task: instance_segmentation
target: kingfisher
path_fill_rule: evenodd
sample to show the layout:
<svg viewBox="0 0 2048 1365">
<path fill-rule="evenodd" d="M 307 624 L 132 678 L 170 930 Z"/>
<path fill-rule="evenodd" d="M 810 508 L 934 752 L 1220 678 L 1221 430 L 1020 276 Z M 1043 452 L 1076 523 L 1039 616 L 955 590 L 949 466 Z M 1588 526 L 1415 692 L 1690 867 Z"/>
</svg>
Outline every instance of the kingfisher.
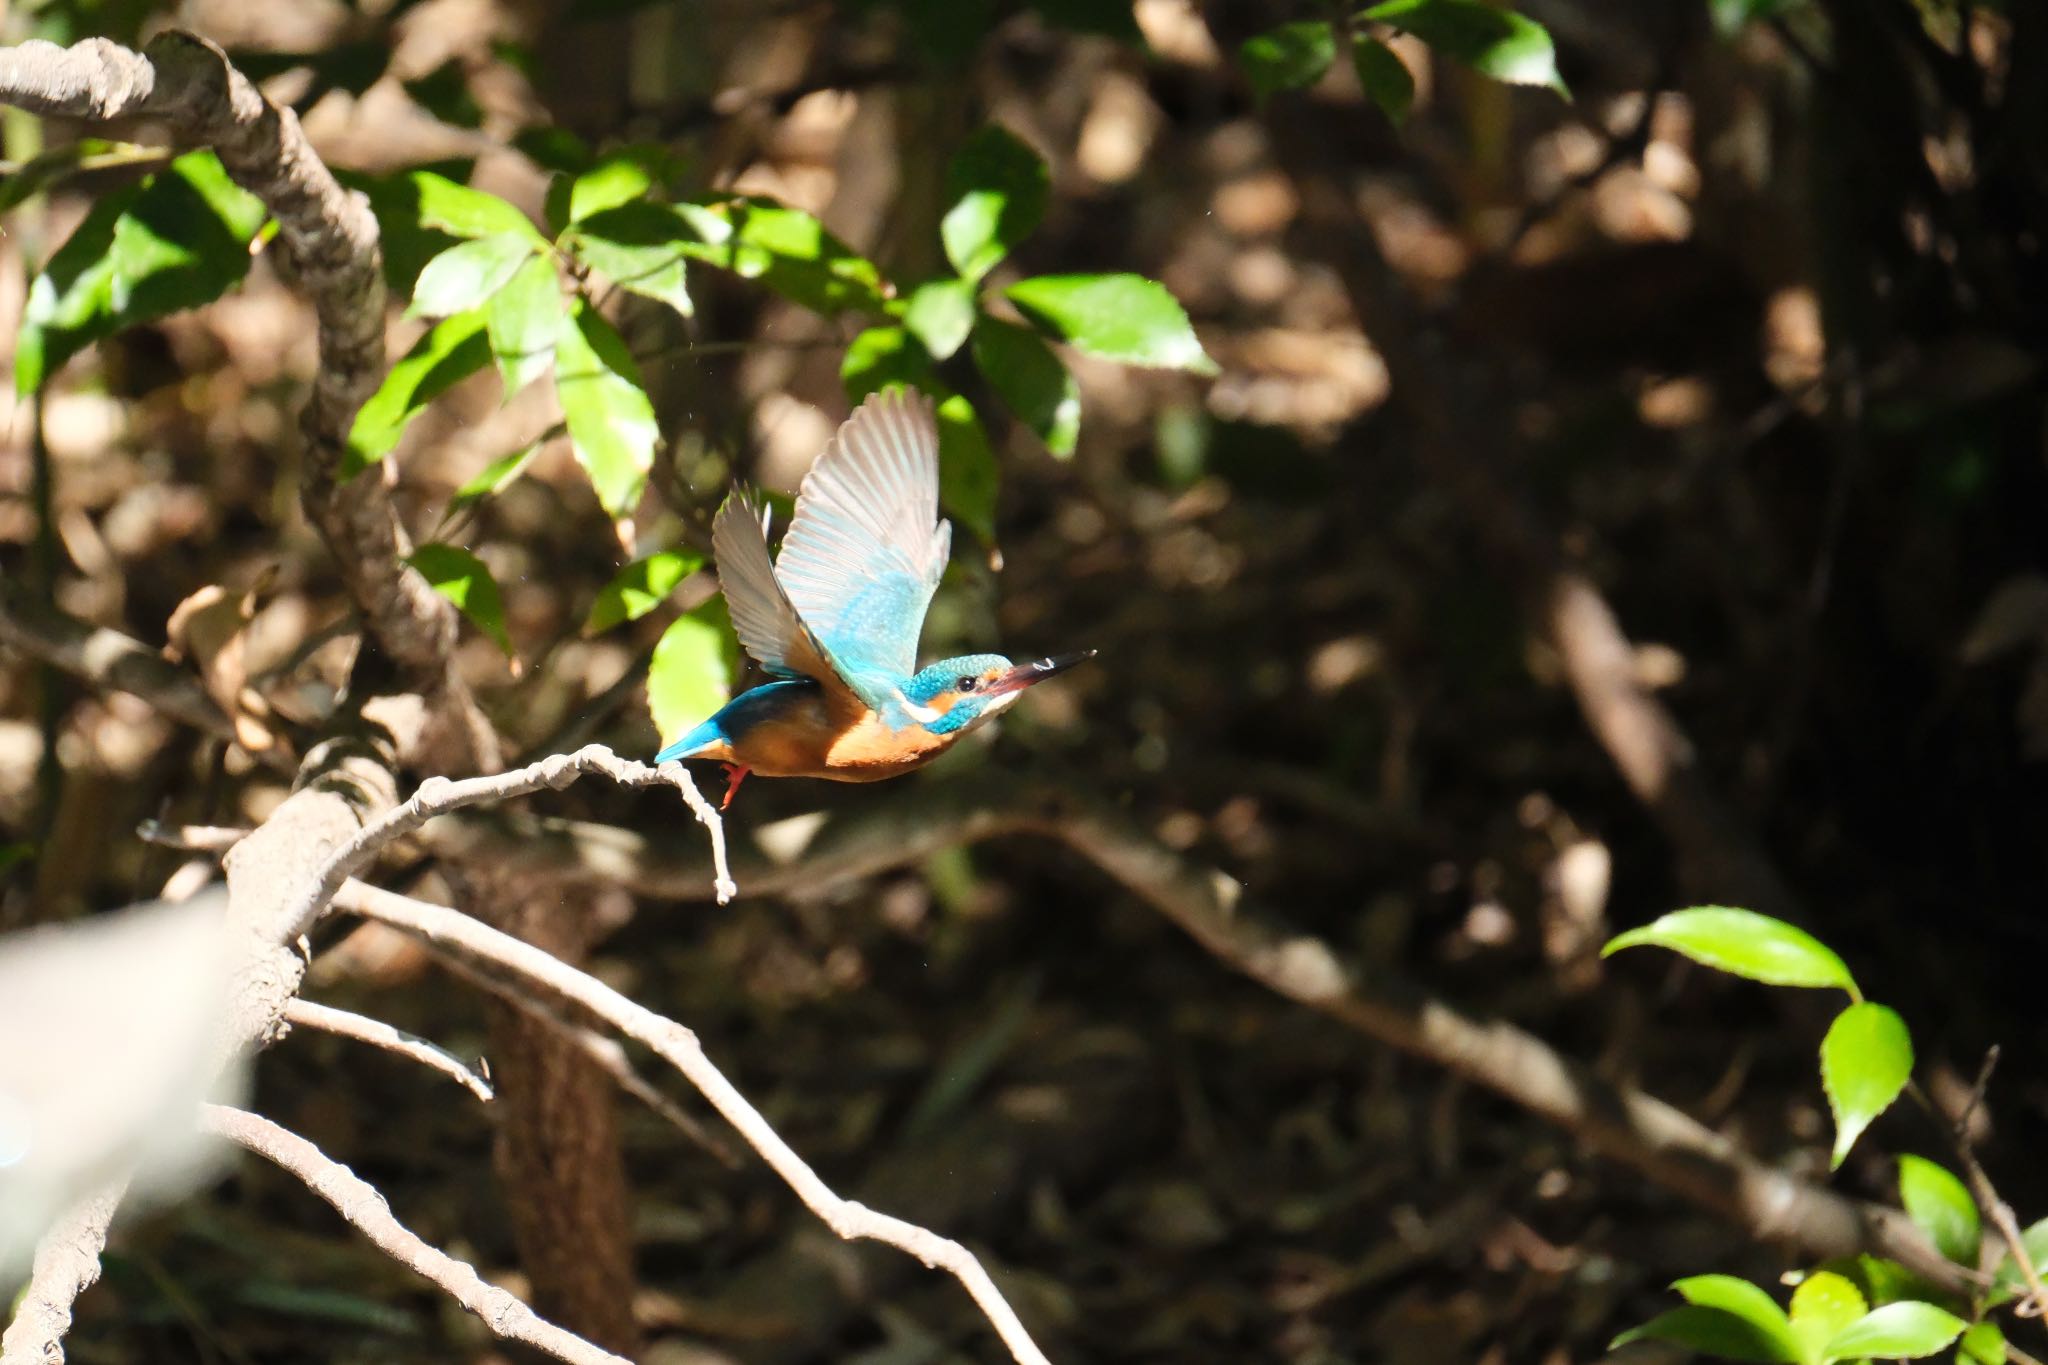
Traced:
<svg viewBox="0 0 2048 1365">
<path fill-rule="evenodd" d="M 999 654 L 978 652 L 917 666 L 922 621 L 950 556 L 951 526 L 938 517 L 938 436 L 931 399 L 916 390 L 893 386 L 868 397 L 843 424 L 803 479 L 778 561 L 770 558 L 766 512 L 750 492 L 735 488 L 714 518 L 713 546 L 718 576 L 741 647 L 771 675 L 657 753 L 657 765 L 684 758 L 721 760 L 729 777 L 721 808 L 726 809 L 749 773 L 869 783 L 919 768 L 1017 701 L 1026 689 L 1094 656 L 1093 650 L 1016 663 Z"/>
</svg>

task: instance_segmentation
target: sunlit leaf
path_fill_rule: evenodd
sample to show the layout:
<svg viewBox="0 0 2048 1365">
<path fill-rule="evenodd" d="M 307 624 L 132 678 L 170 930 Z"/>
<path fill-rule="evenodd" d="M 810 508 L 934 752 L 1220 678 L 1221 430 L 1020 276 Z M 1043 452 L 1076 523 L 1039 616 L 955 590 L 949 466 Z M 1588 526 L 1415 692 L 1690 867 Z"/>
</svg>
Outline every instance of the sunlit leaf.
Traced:
<svg viewBox="0 0 2048 1365">
<path fill-rule="evenodd" d="M 492 351 L 504 380 L 508 397 L 538 379 L 553 362 L 555 341 L 565 307 L 552 259 L 543 255 L 532 255 L 486 306 L 487 331 Z"/>
<path fill-rule="evenodd" d="M 1618 1335 L 1610 1344 L 1610 1350 L 1617 1350 L 1631 1343 L 1646 1340 L 1662 1341 L 1729 1360 L 1777 1365 L 1798 1365 L 1800 1357 L 1775 1337 L 1747 1319 L 1715 1307 L 1688 1305 L 1665 1313 L 1643 1325 Z"/>
<path fill-rule="evenodd" d="M 1790 1315 L 1791 1327 L 1803 1359 L 1818 1361 L 1830 1340 L 1867 1313 L 1869 1305 L 1862 1291 L 1852 1282 L 1840 1274 L 1823 1270 L 1808 1275 L 1793 1292 Z"/>
<path fill-rule="evenodd" d="M 541 443 L 535 442 L 493 461 L 459 488 L 452 496 L 446 512 L 451 515 L 485 498 L 495 495 L 517 479 L 539 451 Z"/>
<path fill-rule="evenodd" d="M 644 197 L 652 187 L 652 177 L 639 159 L 630 155 L 611 155 L 573 180 L 569 193 L 568 222 L 575 224 L 597 213 L 616 208 Z"/>
<path fill-rule="evenodd" d="M 921 286 L 911 295 L 903 317 L 905 327 L 923 343 L 927 351 L 937 360 L 949 359 L 967 339 L 975 320 L 975 288 L 969 280 L 955 278 L 934 281 Z"/>
<path fill-rule="evenodd" d="M 2007 1365 L 2009 1354 L 2005 1338 L 1998 1323 L 1987 1320 L 1975 1324 L 1965 1330 L 1958 1343 L 1959 1351 L 1958 1360 L 1968 1365 Z"/>
<path fill-rule="evenodd" d="M 420 545 L 406 560 L 436 591 L 451 602 L 509 656 L 514 652 L 506 627 L 502 600 L 498 586 L 486 566 L 469 551 L 457 546 L 437 542 Z"/>
<path fill-rule="evenodd" d="M 991 545 L 995 538 L 995 507 L 1000 477 L 998 465 L 984 428 L 968 399 L 957 394 L 942 399 L 937 407 L 940 453 L 940 497 L 943 508 Z"/>
<path fill-rule="evenodd" d="M 650 661 L 647 685 L 650 713 L 664 746 L 716 712 L 730 696 L 737 663 L 729 617 L 723 598 L 714 598 L 670 624 L 657 644 Z"/>
<path fill-rule="evenodd" d="M 1630 947 L 1648 945 L 1668 948 L 1715 969 L 1773 985 L 1805 987 L 1837 987 L 1856 994 L 1856 985 L 1840 957 L 1806 932 L 1774 918 L 1743 909 L 1709 906 L 1672 912 L 1647 925 L 1626 932 L 1610 940 L 1602 950 L 1604 956 Z"/>
<path fill-rule="evenodd" d="M 1935 1305 L 1923 1302 L 1907 1301 L 1880 1306 L 1846 1328 L 1829 1342 L 1822 1358 L 1824 1363 L 1878 1357 L 1889 1359 L 1916 1359 L 1935 1354 L 1955 1340 L 1967 1325 L 1960 1319 Z"/>
<path fill-rule="evenodd" d="M 1354 38 L 1352 54 L 1354 69 L 1365 93 L 1397 128 L 1404 123 L 1412 106 L 1415 93 L 1414 79 L 1404 62 L 1387 44 L 1366 34 L 1359 34 Z"/>
<path fill-rule="evenodd" d="M 642 201 L 594 212 L 565 234 L 564 244 L 577 258 L 628 291 L 662 302 L 686 318 L 694 309 L 686 286 L 687 244 L 696 240 L 696 234 L 673 208 Z"/>
<path fill-rule="evenodd" d="M 1799 1359 L 1799 1347 L 1786 1313 L 1766 1291 L 1749 1281 L 1723 1274 L 1707 1274 L 1680 1279 L 1671 1287 L 1693 1305 L 1728 1313 L 1746 1322 L 1785 1359 Z"/>
<path fill-rule="evenodd" d="M 514 233 L 498 233 L 487 237 L 459 242 L 427 263 L 416 281 L 408 317 L 444 317 L 480 307 L 508 282 L 522 265 L 533 259 L 536 247 L 530 236 Z"/>
<path fill-rule="evenodd" d="M 617 332 L 593 309 L 580 302 L 563 315 L 557 331 L 555 377 L 558 395 L 576 458 L 589 475 L 602 505 L 614 518 L 626 514 L 637 502 L 652 464 L 659 433 L 655 415 L 637 367 Z"/>
<path fill-rule="evenodd" d="M 1204 375 L 1216 373 L 1216 366 L 1204 351 L 1179 303 L 1161 284 L 1134 274 L 1037 276 L 1012 285 L 1005 294 L 1042 331 L 1090 355 L 1134 365 L 1181 369 Z"/>
<path fill-rule="evenodd" d="M 537 247 L 547 245 L 544 236 L 522 211 L 500 197 L 457 183 L 437 173 L 417 170 L 409 176 L 417 196 L 418 219 L 423 225 L 464 238 L 478 239 L 500 234 L 523 235 Z"/>
<path fill-rule="evenodd" d="M 1038 335 L 1025 328 L 984 316 L 975 321 L 971 349 L 980 372 L 1015 415 L 1041 437 L 1050 452 L 1063 458 L 1072 454 L 1077 443 L 1081 412 L 1079 386 L 1062 361 Z"/>
<path fill-rule="evenodd" d="M 15 379 L 19 393 L 34 392 L 72 356 L 94 342 L 134 325 L 213 301 L 246 276 L 249 259 L 248 243 L 266 218 L 262 203 L 232 183 L 211 150 L 182 155 L 149 179 L 100 199 L 30 284 L 16 345 Z"/>
<path fill-rule="evenodd" d="M 1283 24 L 1243 42 L 1237 56 L 1260 102 L 1281 91 L 1305 88 L 1319 80 L 1336 58 L 1336 35 L 1328 21 L 1306 20 Z"/>
<path fill-rule="evenodd" d="M 1364 19 L 1385 23 L 1409 33 L 1436 50 L 1488 76 L 1509 83 L 1547 86 L 1561 94 L 1568 93 L 1557 69 L 1554 47 L 1549 33 L 1533 20 L 1483 0 L 1387 0 L 1364 11 Z"/>
<path fill-rule="evenodd" d="M 1006 129 L 992 123 L 975 134 L 951 160 L 946 181 L 947 210 L 941 222 L 941 237 L 949 261 L 964 279 L 978 281 L 1042 221 L 1049 198 L 1049 172 L 1038 153 Z"/>
<path fill-rule="evenodd" d="M 856 403 L 872 393 L 890 384 L 905 384 L 936 393 L 939 387 L 931 358 L 920 342 L 900 326 L 877 326 L 861 331 L 850 344 L 841 365 L 841 379 L 849 400 Z"/>
<path fill-rule="evenodd" d="M 623 623 L 638 619 L 662 604 L 680 583 L 703 565 L 703 556 L 691 550 L 675 549 L 654 554 L 628 564 L 601 590 L 590 611 L 584 627 L 586 634 L 597 634 Z"/>
<path fill-rule="evenodd" d="M 1940 1164 L 1911 1154 L 1899 1156 L 1901 1201 L 1908 1214 L 1947 1259 L 1974 1269 L 1979 1263 L 1982 1236 L 1981 1217 L 1975 1201 L 1963 1181 Z"/>
<path fill-rule="evenodd" d="M 438 395 L 490 363 L 491 355 L 482 314 L 468 311 L 448 318 L 426 333 L 391 370 L 380 387 L 359 409 L 351 429 L 343 470 L 345 478 L 382 459 L 398 442 L 408 424 Z"/>
<path fill-rule="evenodd" d="M 1821 1045 L 1821 1075 L 1838 1130 L 1831 1163 L 1838 1168 L 1859 1135 L 1896 1099 L 1910 1077 L 1914 1058 L 1910 1036 L 1904 1021 L 1890 1007 L 1861 1001 L 1846 1008 L 1831 1025 Z"/>
<path fill-rule="evenodd" d="M 851 309 L 880 313 L 884 303 L 884 288 L 879 269 L 830 233 L 810 214 L 762 199 L 739 199 L 711 205 L 677 205 L 678 214 L 696 230 L 701 240 L 683 243 L 682 250 L 691 257 L 756 281 L 796 303 L 828 315 Z"/>
</svg>

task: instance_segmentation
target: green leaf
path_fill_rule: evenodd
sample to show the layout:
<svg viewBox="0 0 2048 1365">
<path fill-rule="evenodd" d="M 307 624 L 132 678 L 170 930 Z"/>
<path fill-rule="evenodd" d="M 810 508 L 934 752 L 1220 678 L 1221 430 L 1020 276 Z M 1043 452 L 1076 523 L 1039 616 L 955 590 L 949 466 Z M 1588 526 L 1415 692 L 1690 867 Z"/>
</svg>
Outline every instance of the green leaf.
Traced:
<svg viewBox="0 0 2048 1365">
<path fill-rule="evenodd" d="M 1959 1361 L 1974 1365 L 2006 1365 L 2009 1358 L 2006 1342 L 2001 1327 L 1995 1322 L 1987 1320 L 1974 1324 L 1963 1333 L 1959 1343 Z"/>
<path fill-rule="evenodd" d="M 1000 125 L 990 124 L 973 135 L 949 164 L 945 193 L 949 206 L 940 224 L 941 237 L 949 262 L 968 281 L 978 281 L 1041 222 L 1050 197 L 1048 167 L 1035 150 Z"/>
<path fill-rule="evenodd" d="M 995 541 L 995 509 L 1000 473 L 990 442 L 969 400 L 957 394 L 940 400 L 936 413 L 939 430 L 940 498 L 943 508 L 990 545 Z"/>
<path fill-rule="evenodd" d="M 1889 1359 L 1917 1359 L 1937 1353 L 1958 1337 L 1967 1326 L 1961 1319 L 1930 1303 L 1906 1301 L 1879 1307 L 1845 1328 L 1828 1343 L 1822 1362 L 1882 1357 Z"/>
<path fill-rule="evenodd" d="M 1397 128 L 1404 124 L 1413 102 L 1415 91 L 1414 79 L 1404 62 L 1387 44 L 1368 35 L 1360 34 L 1354 38 L 1352 58 L 1355 72 L 1364 91 Z"/>
<path fill-rule="evenodd" d="M 677 549 L 657 553 L 628 564 L 599 593 L 585 623 L 584 633 L 594 635 L 639 618 L 661 605 L 680 583 L 703 565 L 703 556 L 691 550 Z"/>
<path fill-rule="evenodd" d="M 697 231 L 700 240 L 681 244 L 688 256 L 759 282 L 794 302 L 828 316 L 850 309 L 878 313 L 884 308 L 884 288 L 879 269 L 826 230 L 813 215 L 761 199 L 738 199 L 712 205 L 677 205 L 677 213 Z"/>
<path fill-rule="evenodd" d="M 522 265 L 532 259 L 537 248 L 529 236 L 516 233 L 501 233 L 459 243 L 429 261 L 418 277 L 407 317 L 444 317 L 480 307 L 513 277 Z"/>
<path fill-rule="evenodd" d="M 1610 1351 L 1641 1340 L 1663 1341 L 1730 1360 L 1798 1365 L 1800 1358 L 1788 1346 L 1746 1318 L 1715 1307 L 1690 1305 L 1661 1314 L 1650 1322 L 1617 1336 L 1610 1344 Z"/>
<path fill-rule="evenodd" d="M 920 340 L 933 358 L 943 360 L 951 357 L 967 339 L 975 320 L 975 290 L 972 281 L 955 278 L 934 281 L 921 286 L 910 296 L 903 320 L 907 329 Z"/>
<path fill-rule="evenodd" d="M 1895 1100 L 1910 1077 L 1914 1058 L 1910 1035 L 1904 1022 L 1891 1008 L 1870 1002 L 1858 1002 L 1839 1014 L 1823 1039 L 1820 1052 L 1822 1080 L 1838 1127 L 1831 1165 L 1838 1168 L 1861 1132 Z"/>
<path fill-rule="evenodd" d="M 416 171 L 409 176 L 417 196 L 419 223 L 463 238 L 478 239 L 501 234 L 523 235 L 537 247 L 548 245 L 545 238 L 523 212 L 499 197 L 457 183 L 434 172 Z"/>
<path fill-rule="evenodd" d="M 553 362 L 555 342 L 565 309 L 552 258 L 533 254 L 490 300 L 485 312 L 490 347 L 504 380 L 507 397 L 540 378 Z"/>
<path fill-rule="evenodd" d="M 1941 1165 L 1913 1154 L 1899 1157 L 1899 1175 L 1902 1204 L 1911 1218 L 1948 1260 L 1973 1269 L 1979 1264 L 1982 1236 L 1980 1211 L 1963 1181 Z"/>
<path fill-rule="evenodd" d="M 1032 6 L 1053 26 L 1076 32 L 1106 36 L 1142 49 L 1144 45 L 1143 34 L 1136 21 L 1133 6 L 1128 0 L 1033 0 Z"/>
<path fill-rule="evenodd" d="M 671 207 L 642 201 L 593 213 L 564 235 L 564 243 L 575 257 L 628 291 L 664 303 L 685 318 L 691 316 L 694 308 L 685 283 L 689 252 L 685 247 L 696 235 L 684 219 Z"/>
<path fill-rule="evenodd" d="M 573 225 L 597 213 L 617 208 L 643 198 L 652 188 L 652 176 L 640 159 L 629 154 L 616 154 L 607 157 L 573 181 L 569 193 L 568 220 Z"/>
<path fill-rule="evenodd" d="M 1724 37 L 1730 37 L 1751 22 L 1772 17 L 1790 8 L 1789 0 L 1708 0 L 1708 7 L 1716 32 Z"/>
<path fill-rule="evenodd" d="M 647 682 L 650 713 L 664 746 L 715 712 L 730 697 L 732 681 L 737 672 L 737 660 L 728 613 L 723 598 L 713 598 L 694 610 L 679 617 L 666 630 L 652 653 Z"/>
<path fill-rule="evenodd" d="M 1322 21 L 1300 21 L 1280 25 L 1244 42 L 1239 49 L 1239 60 L 1261 104 L 1277 92 L 1307 87 L 1320 79 L 1335 59 L 1337 39 L 1330 23 Z"/>
<path fill-rule="evenodd" d="M 2028 1288 L 2024 1272 L 2013 1256 L 2008 1252 L 2002 1259 L 1994 1275 L 1993 1286 L 1986 1300 L 1991 1305 L 2001 1304 L 2017 1296 Z M 2048 1265 L 2048 1217 L 2031 1225 L 2022 1232 L 2021 1243 L 2037 1272 Z"/>
<path fill-rule="evenodd" d="M 18 841 L 0 844 L 0 875 L 3 875 L 15 866 L 32 861 L 36 854 L 35 844 Z"/>
<path fill-rule="evenodd" d="M 483 112 L 469 88 L 466 69 L 461 59 L 451 57 L 435 70 L 421 77 L 403 82 L 403 87 L 412 98 L 434 117 L 454 127 L 473 129 L 479 128 L 483 121 Z"/>
<path fill-rule="evenodd" d="M 935 393 L 943 386 L 938 383 L 932 361 L 922 344 L 900 326 L 876 326 L 859 333 L 849 346 L 841 367 L 842 383 L 851 402 L 857 403 L 872 393 L 890 384 L 904 384 Z"/>
<path fill-rule="evenodd" d="M 155 149 L 133 147 L 99 138 L 81 138 L 73 142 L 42 152 L 19 166 L 0 183 L 0 213 L 9 210 L 49 187 L 85 170 L 146 160 L 155 161 L 163 154 Z"/>
<path fill-rule="evenodd" d="M 1869 1305 L 1860 1289 L 1846 1277 L 1829 1271 L 1818 1271 L 1807 1276 L 1794 1291 L 1791 1304 L 1791 1325 L 1803 1360 L 1818 1361 L 1833 1338 L 1868 1312 Z"/>
<path fill-rule="evenodd" d="M 1064 459 L 1072 454 L 1077 443 L 1081 412 L 1079 386 L 1058 356 L 1033 331 L 983 315 L 975 322 L 971 348 L 979 371 L 1015 415 L 1039 436 L 1053 455 Z"/>
<path fill-rule="evenodd" d="M 506 628 L 502 601 L 497 584 L 485 565 L 466 549 L 445 543 L 434 542 L 419 546 L 407 559 L 407 563 L 420 572 L 434 589 L 451 602 L 510 656 L 514 652 Z"/>
<path fill-rule="evenodd" d="M 540 449 L 541 443 L 535 442 L 495 460 L 455 491 L 444 515 L 451 516 L 474 503 L 499 492 L 516 480 Z"/>
<path fill-rule="evenodd" d="M 1750 1282 L 1729 1275 L 1710 1274 L 1684 1278 L 1671 1286 L 1693 1306 L 1718 1310 L 1744 1320 L 1780 1354 L 1777 1358 L 1795 1360 L 1800 1358 L 1798 1344 L 1786 1313 L 1765 1290 Z"/>
<path fill-rule="evenodd" d="M 1557 71 L 1554 46 L 1544 27 L 1507 9 L 1479 0 L 1386 0 L 1365 10 L 1362 18 L 1391 25 L 1415 36 L 1436 50 L 1488 76 L 1509 83 L 1546 86 L 1566 96 L 1568 92 Z"/>
<path fill-rule="evenodd" d="M 407 425 L 438 395 L 491 362 L 483 315 L 468 311 L 444 320 L 424 335 L 392 369 L 378 390 L 366 401 L 354 419 L 344 460 L 343 477 L 350 477 L 383 458 L 397 444 Z"/>
<path fill-rule="evenodd" d="M 1602 950 L 1603 957 L 1633 946 L 1650 945 L 1671 949 L 1707 966 L 1767 984 L 1803 987 L 1837 987 L 1858 995 L 1857 987 L 1840 956 L 1804 931 L 1768 916 L 1737 908 L 1709 906 L 1668 913 L 1652 923 L 1614 937 Z"/>
<path fill-rule="evenodd" d="M 659 432 L 653 408 L 635 364 L 618 333 L 593 309 L 579 299 L 573 309 L 564 313 L 557 331 L 555 380 L 574 453 L 590 477 L 602 505 L 615 519 L 631 511 L 639 498 L 652 463 Z"/>
<path fill-rule="evenodd" d="M 1135 274 L 1038 276 L 1013 284 L 1005 293 L 1039 330 L 1088 354 L 1128 364 L 1181 369 L 1209 376 L 1218 368 L 1203 350 L 1182 308 L 1163 285 Z"/>
<path fill-rule="evenodd" d="M 249 242 L 266 218 L 262 203 L 233 184 L 210 150 L 182 155 L 149 179 L 100 200 L 31 282 L 17 339 L 15 373 L 19 393 L 37 391 L 64 362 L 92 343 L 137 324 L 213 301 L 246 276 Z"/>
</svg>

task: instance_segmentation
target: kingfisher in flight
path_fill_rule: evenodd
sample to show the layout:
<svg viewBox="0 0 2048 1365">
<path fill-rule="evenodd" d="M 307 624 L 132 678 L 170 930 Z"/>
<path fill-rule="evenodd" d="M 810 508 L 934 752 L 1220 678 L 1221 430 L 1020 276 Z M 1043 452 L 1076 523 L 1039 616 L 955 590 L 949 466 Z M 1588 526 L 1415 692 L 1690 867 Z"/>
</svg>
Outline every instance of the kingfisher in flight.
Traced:
<svg viewBox="0 0 2048 1365">
<path fill-rule="evenodd" d="M 917 649 L 925 614 L 949 559 L 952 528 L 938 517 L 938 440 L 932 401 L 917 390 L 891 387 L 868 397 L 844 423 L 803 480 L 778 561 L 770 561 L 765 511 L 745 490 L 730 494 L 713 522 L 716 570 L 740 644 L 773 678 L 737 696 L 709 718 L 659 751 L 656 762 L 705 758 L 723 762 L 729 778 L 721 809 L 725 809 L 748 774 L 867 782 L 893 777 L 928 763 L 964 735 L 1014 704 L 1027 688 L 1095 655 L 1094 650 L 1019 663 L 993 653 L 963 655 L 917 667 Z"/>
</svg>

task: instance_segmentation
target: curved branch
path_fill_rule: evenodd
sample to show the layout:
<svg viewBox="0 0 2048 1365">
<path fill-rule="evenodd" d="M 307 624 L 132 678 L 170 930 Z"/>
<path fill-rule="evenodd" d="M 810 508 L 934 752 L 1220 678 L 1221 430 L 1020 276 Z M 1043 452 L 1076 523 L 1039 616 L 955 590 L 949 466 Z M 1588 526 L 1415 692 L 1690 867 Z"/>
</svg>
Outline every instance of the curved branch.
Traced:
<svg viewBox="0 0 2048 1365">
<path fill-rule="evenodd" d="M 349 1039 L 408 1058 L 463 1086 L 481 1102 L 490 1103 L 495 1096 L 492 1087 L 484 1077 L 445 1050 L 383 1021 L 296 997 L 285 1007 L 286 1024 Z"/>
</svg>

